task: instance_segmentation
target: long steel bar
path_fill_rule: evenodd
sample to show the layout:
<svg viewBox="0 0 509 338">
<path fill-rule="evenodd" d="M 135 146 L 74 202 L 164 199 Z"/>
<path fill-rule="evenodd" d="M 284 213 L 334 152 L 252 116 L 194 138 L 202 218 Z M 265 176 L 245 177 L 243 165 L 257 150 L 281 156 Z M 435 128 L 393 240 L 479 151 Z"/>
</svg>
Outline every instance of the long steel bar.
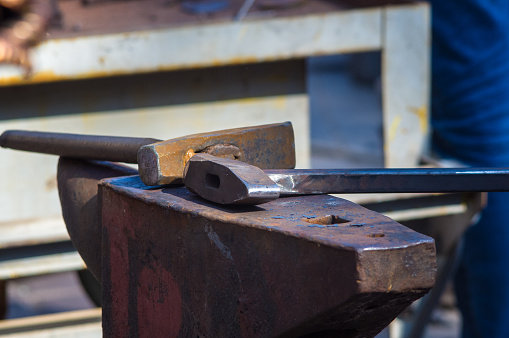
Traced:
<svg viewBox="0 0 509 338">
<path fill-rule="evenodd" d="M 184 175 L 184 182 L 188 189 L 208 200 L 223 204 L 260 204 L 277 198 L 281 195 L 292 195 L 342 193 L 411 193 L 501 191 L 509 191 L 509 168 L 422 168 L 400 169 L 356 169 L 334 170 L 262 170 L 254 166 L 238 161 L 222 159 L 206 154 L 198 154 L 191 158 L 186 167 Z"/>
<path fill-rule="evenodd" d="M 302 194 L 341 193 L 416 193 L 490 191 L 509 191 L 509 168 L 412 168 L 410 169 L 369 169 L 299 170 L 264 170 L 271 180 L 278 184 L 281 189 L 280 193 L 289 195 Z"/>
</svg>

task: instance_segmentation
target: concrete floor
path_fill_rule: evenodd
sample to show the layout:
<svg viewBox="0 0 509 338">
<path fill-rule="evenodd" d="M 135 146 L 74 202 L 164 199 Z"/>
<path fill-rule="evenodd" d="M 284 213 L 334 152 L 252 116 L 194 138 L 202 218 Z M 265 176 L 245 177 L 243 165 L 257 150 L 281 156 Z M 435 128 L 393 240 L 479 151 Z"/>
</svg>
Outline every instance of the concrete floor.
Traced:
<svg viewBox="0 0 509 338">
<path fill-rule="evenodd" d="M 318 58 L 308 61 L 309 75 L 308 89 L 310 93 L 311 107 L 312 168 L 383 167 L 380 89 L 377 73 L 377 65 L 372 62 L 377 59 L 377 55 L 357 58 L 358 62 L 352 62 L 352 58 L 347 56 Z M 92 308 L 93 304 L 87 297 L 74 273 L 59 274 L 14 280 L 8 283 L 8 295 L 9 301 L 8 318 L 13 318 L 80 309 Z M 459 337 L 459 327 L 460 323 L 458 311 L 454 307 L 437 311 L 424 337 L 431 338 L 450 338 Z M 384 332 L 378 337 L 389 337 L 389 332 Z M 393 329 L 390 337 L 395 337 L 396 325 Z"/>
</svg>

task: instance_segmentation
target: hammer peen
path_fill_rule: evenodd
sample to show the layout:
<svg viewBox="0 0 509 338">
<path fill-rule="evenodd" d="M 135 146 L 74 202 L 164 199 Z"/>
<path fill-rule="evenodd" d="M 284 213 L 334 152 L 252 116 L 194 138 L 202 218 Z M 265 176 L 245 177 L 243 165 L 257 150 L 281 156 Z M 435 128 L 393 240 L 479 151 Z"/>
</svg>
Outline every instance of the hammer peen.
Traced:
<svg viewBox="0 0 509 338">
<path fill-rule="evenodd" d="M 187 163 L 184 173 L 184 183 L 189 190 L 208 200 L 222 204 L 246 204 L 254 205 L 264 203 L 276 199 L 281 195 L 329 194 L 341 193 L 431 193 L 509 191 L 509 168 L 422 168 L 400 169 L 348 169 L 316 170 L 312 169 L 266 170 L 238 161 L 219 158 L 205 154 L 197 154 Z"/>
</svg>

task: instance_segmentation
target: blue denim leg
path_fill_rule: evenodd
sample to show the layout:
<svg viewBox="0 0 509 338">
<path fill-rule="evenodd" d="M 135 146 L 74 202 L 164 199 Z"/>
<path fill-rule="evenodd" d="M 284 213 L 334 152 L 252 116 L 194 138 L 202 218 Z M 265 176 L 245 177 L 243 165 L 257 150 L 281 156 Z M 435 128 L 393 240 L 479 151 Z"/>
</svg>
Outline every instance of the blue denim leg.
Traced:
<svg viewBox="0 0 509 338">
<path fill-rule="evenodd" d="M 434 133 L 434 144 L 443 152 L 473 165 L 487 165 L 498 166 L 502 164 L 509 164 L 509 6 L 509 0 L 463 0 L 459 1 L 443 0 L 434 0 L 432 4 L 433 39 L 432 60 L 432 121 Z"/>
<path fill-rule="evenodd" d="M 463 337 L 468 338 L 478 337 L 503 338 L 509 337 L 509 238 L 508 209 L 509 193 L 489 193 L 489 202 L 479 222 L 468 230 L 465 236 L 464 253 L 455 280 L 456 292 L 458 296 L 458 300 L 463 316 Z"/>
<path fill-rule="evenodd" d="M 463 0 L 459 1 L 443 0 L 432 0 L 433 43 L 432 60 L 432 104 L 433 146 L 443 155 L 454 158 L 473 166 L 490 166 L 509 167 L 509 0 Z M 463 337 L 509 338 L 509 193 L 489 193 L 488 205 L 477 225 L 468 230 L 464 239 L 464 253 L 455 282 L 459 303 L 463 316 Z"/>
</svg>

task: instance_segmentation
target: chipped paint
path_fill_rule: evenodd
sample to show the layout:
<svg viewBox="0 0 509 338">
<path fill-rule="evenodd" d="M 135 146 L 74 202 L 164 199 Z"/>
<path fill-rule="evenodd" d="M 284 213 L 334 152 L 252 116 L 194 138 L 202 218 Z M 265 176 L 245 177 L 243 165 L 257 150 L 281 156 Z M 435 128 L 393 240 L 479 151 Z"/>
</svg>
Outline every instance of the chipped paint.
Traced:
<svg viewBox="0 0 509 338">
<path fill-rule="evenodd" d="M 394 117 L 390 124 L 388 139 L 388 142 L 389 144 L 393 142 L 396 138 L 397 137 L 400 125 L 401 125 L 402 119 L 401 115 L 398 115 Z"/>
<path fill-rule="evenodd" d="M 428 132 L 429 124 L 429 120 L 427 106 L 426 107 L 425 105 L 418 108 L 414 107 L 409 107 L 408 109 L 409 111 L 417 116 L 419 121 L 419 126 L 422 133 L 426 133 Z"/>
</svg>

